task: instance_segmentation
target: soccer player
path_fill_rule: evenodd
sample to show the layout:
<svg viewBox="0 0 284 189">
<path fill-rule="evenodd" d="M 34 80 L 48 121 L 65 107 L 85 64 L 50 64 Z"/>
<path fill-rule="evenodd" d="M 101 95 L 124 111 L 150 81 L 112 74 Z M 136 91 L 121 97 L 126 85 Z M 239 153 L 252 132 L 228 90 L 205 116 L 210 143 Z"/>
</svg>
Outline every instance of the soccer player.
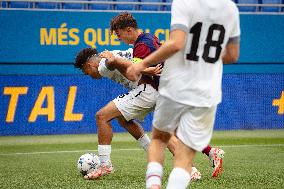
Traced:
<svg viewBox="0 0 284 189">
<path fill-rule="evenodd" d="M 153 81 L 142 77 L 139 81 L 135 82 L 130 81 L 123 76 L 118 70 L 124 72 L 129 65 L 125 64 L 124 67 L 117 67 L 106 62 L 106 59 L 99 57 L 96 49 L 89 48 L 85 48 L 78 53 L 74 66 L 81 69 L 85 74 L 90 76 L 95 79 L 101 79 L 102 77 L 106 77 L 122 85 L 130 90 L 128 93 L 119 96 L 110 102 L 96 113 L 96 121 L 98 129 L 98 153 L 101 163 L 100 169 L 85 176 L 86 179 L 95 179 L 109 173 L 113 172 L 113 167 L 110 158 L 111 151 L 112 129 L 110 122 L 111 120 L 116 118 L 121 126 L 125 128 L 138 142 L 143 148 L 146 151 L 150 142 L 149 137 L 145 134 L 143 129 L 134 119 L 143 120 L 146 115 L 150 112 L 153 111 L 158 94 L 157 90 L 153 86 Z M 127 51 L 112 51 L 111 54 L 128 59 L 132 59 L 132 49 L 128 49 Z M 145 74 L 155 75 L 159 74 L 161 70 L 161 65 L 156 66 L 145 70 Z"/>
<path fill-rule="evenodd" d="M 239 45 L 240 33 L 239 14 L 237 6 L 232 1 L 224 0 L 173 0 L 171 15 L 171 28 L 170 39 L 165 42 L 157 51 L 148 56 L 139 64 L 135 64 L 128 68 L 126 75 L 129 79 L 135 81 L 139 75 L 140 71 L 149 66 L 166 60 L 160 80 L 159 91 L 159 96 L 156 104 L 153 122 L 153 136 L 148 151 L 148 164 L 146 174 L 146 188 L 158 189 L 161 188 L 161 179 L 163 175 L 164 150 L 172 134 L 175 133 L 179 141 L 176 145 L 176 153 L 174 157 L 174 167 L 169 176 L 167 185 L 167 189 L 179 189 L 186 188 L 190 183 L 191 166 L 197 151 L 201 151 L 207 146 L 211 139 L 217 106 L 221 101 L 221 86 L 223 63 L 233 63 L 237 61 L 239 56 Z"/>
<path fill-rule="evenodd" d="M 144 33 L 139 30 L 138 25 L 135 19 L 131 14 L 127 12 L 123 12 L 116 16 L 112 19 L 110 25 L 110 29 L 111 33 L 115 33 L 120 40 L 127 44 L 134 44 L 133 53 L 133 57 L 143 59 L 145 58 L 157 50 L 161 45 L 156 37 L 148 33 Z M 224 156 L 224 151 L 218 148 L 213 148 L 209 145 L 204 148 L 202 152 L 208 156 L 213 163 L 213 171 L 212 176 L 215 177 L 219 176 L 219 175 L 222 170 L 222 160 Z M 123 59 L 119 57 L 115 57 L 112 61 L 116 63 L 121 65 L 126 64 L 127 60 Z M 201 178 L 200 172 L 194 168 L 192 172 L 192 178 L 197 180 Z M 159 84 L 159 77 L 150 77 L 142 73 L 142 78 L 146 78 L 154 80 L 156 86 L 160 85 Z M 170 150 L 174 148 L 176 140 L 175 141 L 173 136 L 173 140 L 170 140 L 169 147 Z M 110 58 L 106 56 L 105 58 Z"/>
</svg>

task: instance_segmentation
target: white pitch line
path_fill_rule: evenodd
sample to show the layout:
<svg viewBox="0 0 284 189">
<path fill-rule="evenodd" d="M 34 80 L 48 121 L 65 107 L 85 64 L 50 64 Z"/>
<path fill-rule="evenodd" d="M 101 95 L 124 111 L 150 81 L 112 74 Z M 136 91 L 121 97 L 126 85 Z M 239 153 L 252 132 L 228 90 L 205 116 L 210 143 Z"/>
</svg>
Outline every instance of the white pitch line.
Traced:
<svg viewBox="0 0 284 189">
<path fill-rule="evenodd" d="M 93 152 L 98 150 L 74 150 L 72 151 L 55 151 L 37 152 L 24 152 L 0 154 L 0 156 L 18 155 L 29 155 L 46 154 L 50 154 L 67 153 L 71 153 L 88 152 Z M 284 147 L 284 144 L 263 144 L 261 145 L 227 145 L 219 146 L 217 147 L 224 148 L 234 148 L 251 147 Z M 112 151 L 134 151 L 143 150 L 140 148 L 132 148 L 128 149 L 112 149 Z"/>
<path fill-rule="evenodd" d="M 49 154 L 66 153 L 73 153 L 86 152 L 84 153 L 90 152 L 94 152 L 98 150 L 74 150 L 72 151 L 54 151 L 38 152 L 18 152 L 14 153 L 0 154 L 0 156 L 17 155 L 28 155 L 45 154 Z M 134 148 L 132 149 L 112 149 L 112 151 L 130 151 L 143 150 L 139 148 Z"/>
</svg>

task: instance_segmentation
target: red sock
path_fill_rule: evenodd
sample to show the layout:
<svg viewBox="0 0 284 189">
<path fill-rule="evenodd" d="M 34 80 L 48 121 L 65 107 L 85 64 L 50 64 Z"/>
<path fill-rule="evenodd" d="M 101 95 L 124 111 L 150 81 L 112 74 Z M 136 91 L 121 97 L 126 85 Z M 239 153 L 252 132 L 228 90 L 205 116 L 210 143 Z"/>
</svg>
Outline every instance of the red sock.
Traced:
<svg viewBox="0 0 284 189">
<path fill-rule="evenodd" d="M 209 153 L 212 147 L 209 145 L 204 149 L 203 149 L 202 153 L 206 154 L 209 158 Z"/>
</svg>

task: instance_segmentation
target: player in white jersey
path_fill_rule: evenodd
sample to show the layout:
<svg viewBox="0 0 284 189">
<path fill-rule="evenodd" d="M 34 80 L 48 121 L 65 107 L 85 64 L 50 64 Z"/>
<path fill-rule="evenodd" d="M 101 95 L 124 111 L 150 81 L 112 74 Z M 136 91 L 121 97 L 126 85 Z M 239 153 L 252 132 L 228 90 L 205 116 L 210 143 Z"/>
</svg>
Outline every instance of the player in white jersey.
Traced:
<svg viewBox="0 0 284 189">
<path fill-rule="evenodd" d="M 77 56 L 74 66 L 81 69 L 86 74 L 95 79 L 99 79 L 103 77 L 106 77 L 122 85 L 130 90 L 128 93 L 119 96 L 110 102 L 96 113 L 96 121 L 98 129 L 98 153 L 101 163 L 100 169 L 85 176 L 86 179 L 95 179 L 105 174 L 113 172 L 113 167 L 110 158 L 111 151 L 112 129 L 110 122 L 111 120 L 116 118 L 121 126 L 123 126 L 138 142 L 142 146 L 144 150 L 147 150 L 150 140 L 146 133 L 145 135 L 143 128 L 133 119 L 143 120 L 148 113 L 154 110 L 154 108 L 158 94 L 157 90 L 152 85 L 151 81 L 140 79 L 139 81 L 135 82 L 130 81 L 121 74 L 114 65 L 108 64 L 105 59 L 99 57 L 96 49 L 87 48 L 80 51 Z M 112 54 L 129 59 L 132 59 L 132 49 L 128 49 L 127 51 L 112 51 Z M 159 65 L 145 70 L 145 73 L 156 75 L 160 73 L 161 66 Z M 123 68 L 119 70 L 123 72 Z"/>
<path fill-rule="evenodd" d="M 158 50 L 147 57 L 139 64 L 133 65 L 127 69 L 126 76 L 131 80 L 136 80 L 140 72 L 149 66 L 167 59 L 160 80 L 159 95 L 156 105 L 153 123 L 153 138 L 148 150 L 148 163 L 146 175 L 146 188 L 161 188 L 161 179 L 163 174 L 164 150 L 169 140 L 172 133 L 175 133 L 179 140 L 177 147 L 177 152 L 174 158 L 174 167 L 169 177 L 167 185 L 167 189 L 178 188 L 186 188 L 189 184 L 191 167 L 196 151 L 201 151 L 211 140 L 217 105 L 221 102 L 221 89 L 222 71 L 223 63 L 233 63 L 237 61 L 239 56 L 239 40 L 240 34 L 239 13 L 235 4 L 229 0 L 173 0 L 171 16 L 171 30 L 170 39 L 163 44 Z"/>
</svg>

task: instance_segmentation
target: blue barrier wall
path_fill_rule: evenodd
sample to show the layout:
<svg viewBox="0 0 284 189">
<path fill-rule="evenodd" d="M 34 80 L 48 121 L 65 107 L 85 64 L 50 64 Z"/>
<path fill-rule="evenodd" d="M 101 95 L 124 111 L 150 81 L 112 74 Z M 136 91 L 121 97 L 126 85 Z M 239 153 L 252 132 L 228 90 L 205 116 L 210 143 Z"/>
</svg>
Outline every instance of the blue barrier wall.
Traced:
<svg viewBox="0 0 284 189">
<path fill-rule="evenodd" d="M 87 76 L 79 75 L 72 75 L 68 76 L 0 76 L 0 87 L 1 91 L 0 98 L 0 135 L 27 135 L 50 134 L 96 133 L 95 114 L 97 110 L 115 97 L 125 92 L 122 87 L 108 80 L 93 80 Z M 225 74 L 223 82 L 223 103 L 219 106 L 215 128 L 217 130 L 246 129 L 283 129 L 284 123 L 284 74 Z M 152 115 L 149 115 L 143 124 L 145 130 L 150 131 Z M 114 132 L 120 132 L 124 131 L 114 122 Z"/>
<path fill-rule="evenodd" d="M 95 46 L 101 51 L 105 49 L 125 49 L 129 47 L 124 45 L 114 37 L 110 37 L 109 32 L 109 23 L 112 17 L 118 14 L 116 13 L 90 12 L 73 12 L 51 11 L 23 11 L 1 10 L 0 15 L 0 21 L 1 25 L 0 30 L 1 35 L 0 42 L 0 63 L 72 63 L 78 50 L 87 46 Z M 283 38 L 284 28 L 284 15 L 241 15 L 241 50 L 240 63 L 262 63 L 275 64 L 284 62 L 284 42 Z M 137 13 L 133 13 L 139 25 L 144 31 L 148 31 L 156 35 L 162 42 L 169 37 L 169 32 L 170 14 L 165 13 L 161 14 Z"/>
</svg>

